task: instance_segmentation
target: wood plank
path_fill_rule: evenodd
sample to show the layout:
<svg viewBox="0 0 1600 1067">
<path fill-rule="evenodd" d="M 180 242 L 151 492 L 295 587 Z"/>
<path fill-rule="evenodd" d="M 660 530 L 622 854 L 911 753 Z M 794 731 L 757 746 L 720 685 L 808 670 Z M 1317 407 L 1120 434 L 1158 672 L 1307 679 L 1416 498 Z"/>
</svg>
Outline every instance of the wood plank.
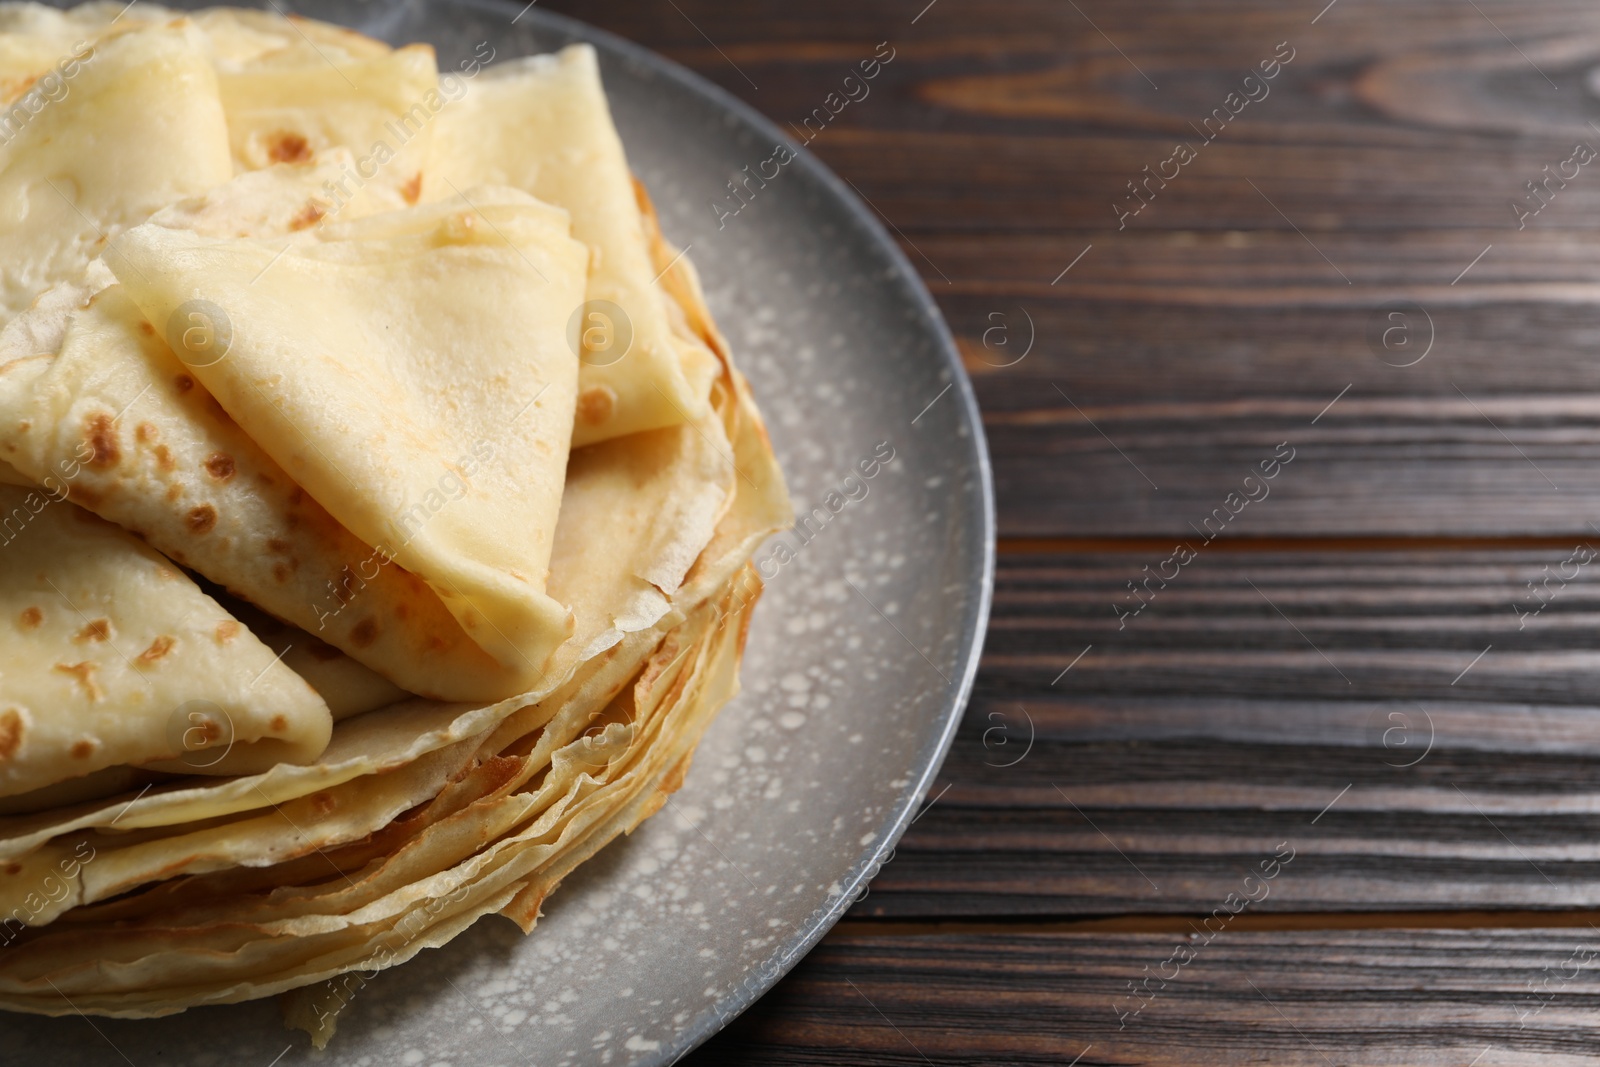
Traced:
<svg viewBox="0 0 1600 1067">
<path fill-rule="evenodd" d="M 945 3 L 912 24 L 912 5 L 826 5 L 798 14 L 759 4 L 737 14 L 710 3 L 594 9 L 557 4 L 687 63 L 786 126 L 814 112 L 879 41 L 890 41 L 896 56 L 859 103 L 845 105 L 809 146 L 863 189 L 902 230 L 911 235 L 951 230 L 1028 231 L 1107 226 L 1128 182 L 1170 155 L 1178 139 L 1198 145 L 1197 156 L 1136 220 L 1141 229 L 1291 229 L 1246 182 L 1255 181 L 1304 230 L 1505 226 L 1512 220 L 1507 203 L 1545 166 L 1566 158 L 1575 139 L 1594 138 L 1582 100 L 1588 74 L 1600 61 L 1600 13 L 1587 4 L 1485 2 L 1480 9 L 1423 4 L 1401 16 L 1376 0 L 1345 0 L 1313 27 L 1306 12 L 1270 3 L 1091 5 L 1092 17 L 1041 0 L 987 5 L 981 19 Z M 1194 131 L 1282 41 L 1295 52 L 1267 92 L 1205 141 Z M 1570 182 L 1538 224 L 1593 227 L 1600 183 L 1580 178 Z"/>
<path fill-rule="evenodd" d="M 687 61 L 791 129 L 839 87 L 850 68 L 886 39 L 896 51 L 863 100 L 845 106 L 809 144 L 891 219 L 957 332 L 983 406 L 995 461 L 1001 531 L 1012 536 L 1176 536 L 1220 503 L 1238 477 L 1283 440 L 1297 448 L 1301 464 L 1250 517 L 1252 536 L 1578 535 L 1600 512 L 1600 373 L 1591 357 L 1600 264 L 1587 233 L 1600 221 L 1600 181 L 1586 167 L 1544 190 L 1550 202 L 1518 230 L 1512 199 L 1535 205 L 1525 185 L 1570 156 L 1575 140 L 1600 141 L 1579 101 L 1600 61 L 1600 9 L 1580 3 L 1427 5 L 1400 15 L 1373 0 L 1343 0 L 1321 20 L 1264 0 L 1195 6 L 1174 1 L 1105 8 L 1092 16 L 1032 0 L 1014 0 L 968 18 L 947 4 L 916 20 L 895 5 L 828 5 L 800 14 L 762 5 L 735 13 L 698 4 L 578 12 Z M 1125 186 L 1160 161 L 1283 39 L 1297 51 L 1265 98 L 1243 110 L 1172 180 L 1157 179 L 1136 198 Z M 1419 302 L 1433 347 L 1421 364 L 1398 368 L 1405 354 L 1374 351 L 1391 301 Z M 778 184 L 750 210 L 784 210 L 786 192 Z"/>
<path fill-rule="evenodd" d="M 1017 553 L 1000 557 L 993 621 L 975 698 L 931 799 L 853 914 L 899 918 L 1209 912 L 1284 841 L 1296 854 L 1256 911 L 1600 907 L 1600 655 L 1592 650 L 1600 599 L 1593 563 L 1568 566 L 1571 582 L 1558 579 L 1571 548 L 1217 552 L 1194 559 L 1136 615 L 1117 617 L 1139 603 L 1125 585 L 1163 552 Z"/>
<path fill-rule="evenodd" d="M 1461 375 L 1454 397 L 1412 398 L 1375 395 L 1358 387 L 1354 373 L 1340 386 L 1313 393 L 1311 384 L 1279 397 L 1166 402 L 1148 392 L 1136 398 L 1074 387 L 1067 376 L 983 386 L 980 396 L 1029 393 L 1031 409 L 1007 411 L 997 403 L 984 420 L 994 460 L 1001 532 L 1012 537 L 1185 537 L 1245 486 L 1244 479 L 1284 448 L 1295 466 L 1270 487 L 1271 502 L 1241 517 L 1234 529 L 1251 537 L 1326 536 L 1583 536 L 1600 515 L 1600 392 L 1489 394 Z M 1308 380 L 1325 376 L 1327 367 L 1306 374 Z"/>
<path fill-rule="evenodd" d="M 957 934 L 914 937 L 842 936 L 827 941 L 748 1014 L 683 1063 L 777 1065 L 849 1062 L 880 1064 L 1281 1064 L 1326 1065 L 1592 1063 L 1597 1061 L 1600 938 L 1590 929 L 1250 933 L 1225 929 L 1215 934 Z M 1138 998 L 1128 988 L 1149 974 L 1157 976 Z"/>
<path fill-rule="evenodd" d="M 974 703 L 926 808 L 848 921 L 750 1014 L 686 1063 L 1308 1063 L 1578 1063 L 1596 1060 L 1596 970 L 1590 924 L 1600 900 L 1600 657 L 1591 650 L 1600 610 L 1587 567 L 1535 617 L 1528 587 L 1600 524 L 1600 368 L 1594 364 L 1600 173 L 1587 166 L 1520 230 L 1510 203 L 1581 140 L 1600 146 L 1590 107 L 1600 60 L 1600 10 L 1586 0 L 1281 4 L 1268 0 L 939 3 L 574 4 L 553 5 L 668 52 L 788 127 L 812 112 L 879 40 L 892 42 L 896 59 L 808 145 L 882 210 L 949 318 L 978 391 L 995 460 L 1003 533 L 1041 540 L 1002 557 L 994 623 Z M 1296 459 L 1123 630 L 1129 581 L 1158 566 L 1284 440 Z M 1128 182 L 1166 158 L 1280 40 L 1297 50 L 1281 76 L 1129 218 Z M 1119 999 L 1284 844 L 1296 851 L 1254 901 L 1134 1018 Z M 1369 337 L 1389 301 L 1417 301 L 1432 318 L 1434 349 L 1414 367 L 1386 366 Z M 783 188 L 749 210 L 782 209 Z M 1143 538 L 1121 546 L 1050 541 Z M 1356 921 L 1384 930 L 1306 929 Z"/>
<path fill-rule="evenodd" d="M 1281 441 L 1291 442 L 1298 464 L 1273 486 L 1273 499 L 1239 522 L 1250 536 L 1581 534 L 1600 513 L 1600 379 L 1590 355 L 1600 259 L 1571 234 L 1530 234 L 1511 244 L 1485 231 L 1455 235 L 1410 234 L 1390 242 L 1343 235 L 1319 243 L 1359 285 L 1347 287 L 1296 235 L 1241 234 L 1232 239 L 1146 234 L 1112 243 L 1096 233 L 1063 245 L 1045 237 L 928 240 L 921 247 L 957 279 L 990 259 L 1007 265 L 996 282 L 935 288 L 959 337 L 982 404 L 995 460 L 1002 531 L 1013 536 L 1180 536 L 1208 513 Z M 1055 287 L 1047 281 L 1089 243 L 1093 250 Z M 1390 320 L 1389 300 L 1420 304 Z M 1492 243 L 1493 247 L 1454 288 L 1449 283 Z M 1421 360 L 1412 360 L 1398 345 L 1409 338 Z"/>
</svg>

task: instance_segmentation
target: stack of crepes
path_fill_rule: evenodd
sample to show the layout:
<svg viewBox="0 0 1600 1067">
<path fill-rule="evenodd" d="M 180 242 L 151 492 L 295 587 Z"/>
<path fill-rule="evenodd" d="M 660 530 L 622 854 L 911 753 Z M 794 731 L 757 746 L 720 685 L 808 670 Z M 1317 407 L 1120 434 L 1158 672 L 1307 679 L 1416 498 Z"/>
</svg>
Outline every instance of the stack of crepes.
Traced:
<svg viewBox="0 0 1600 1067">
<path fill-rule="evenodd" d="M 441 76 L 428 46 L 394 48 L 328 24 L 224 8 L 190 15 L 117 3 L 70 10 L 4 3 L 0 11 L 0 599 L 0 1008 L 138 1018 L 283 993 L 286 1018 L 322 1044 L 371 973 L 445 942 L 491 911 L 532 929 L 544 899 L 573 867 L 658 809 L 679 784 L 707 721 L 734 692 L 748 612 L 761 588 L 748 560 L 792 512 L 753 399 L 708 314 L 690 262 L 666 244 L 624 158 L 589 47 L 485 65 L 493 45 Z"/>
</svg>

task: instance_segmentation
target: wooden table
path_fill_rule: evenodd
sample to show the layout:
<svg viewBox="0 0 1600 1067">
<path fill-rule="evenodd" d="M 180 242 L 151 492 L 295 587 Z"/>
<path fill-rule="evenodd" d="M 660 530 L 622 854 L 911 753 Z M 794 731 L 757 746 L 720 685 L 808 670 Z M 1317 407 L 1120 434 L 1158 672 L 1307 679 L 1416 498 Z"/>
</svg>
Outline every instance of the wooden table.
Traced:
<svg viewBox="0 0 1600 1067">
<path fill-rule="evenodd" d="M 867 99 L 848 106 L 810 146 L 889 219 L 957 333 L 982 404 L 996 469 L 1001 542 L 994 616 L 975 697 L 928 805 L 850 918 L 748 1015 L 688 1061 L 696 1064 L 1443 1063 L 1556 1063 L 1600 1058 L 1600 637 L 1600 219 L 1600 11 L 1593 0 L 1306 0 L 988 0 L 723 4 L 704 0 L 652 0 L 600 6 L 557 0 L 557 6 L 682 61 L 780 122 L 800 122 L 879 41 L 896 50 Z"/>
</svg>

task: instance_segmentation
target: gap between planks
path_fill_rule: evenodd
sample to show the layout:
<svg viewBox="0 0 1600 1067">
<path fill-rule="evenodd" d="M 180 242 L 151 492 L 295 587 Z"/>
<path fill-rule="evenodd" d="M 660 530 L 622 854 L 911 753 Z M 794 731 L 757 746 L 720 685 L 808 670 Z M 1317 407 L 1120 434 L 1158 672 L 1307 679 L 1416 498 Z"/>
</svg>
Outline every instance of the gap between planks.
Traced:
<svg viewBox="0 0 1600 1067">
<path fill-rule="evenodd" d="M 1206 544 L 1207 552 L 1257 553 L 1264 552 L 1319 552 L 1460 551 L 1569 548 L 1575 543 L 1572 535 L 1542 535 L 1513 537 L 1419 536 L 1220 538 Z M 1169 550 L 1176 542 L 1186 540 L 1181 534 L 1170 537 L 1097 538 L 1091 537 L 1054 537 L 1050 538 L 1002 537 L 996 541 L 997 554 L 1009 556 L 1084 553 L 1143 553 Z"/>
<path fill-rule="evenodd" d="M 1554 911 L 1504 910 L 1373 912 L 1240 913 L 1230 921 L 1229 929 L 1269 932 L 1329 930 L 1438 929 L 1538 929 L 1594 927 L 1600 924 L 1600 909 Z M 851 918 L 838 922 L 828 936 L 841 938 L 973 934 L 1126 933 L 1131 934 L 1188 933 L 1205 915 L 1147 913 L 1105 917 L 1059 918 L 1021 917 L 1015 920 L 903 920 Z"/>
</svg>

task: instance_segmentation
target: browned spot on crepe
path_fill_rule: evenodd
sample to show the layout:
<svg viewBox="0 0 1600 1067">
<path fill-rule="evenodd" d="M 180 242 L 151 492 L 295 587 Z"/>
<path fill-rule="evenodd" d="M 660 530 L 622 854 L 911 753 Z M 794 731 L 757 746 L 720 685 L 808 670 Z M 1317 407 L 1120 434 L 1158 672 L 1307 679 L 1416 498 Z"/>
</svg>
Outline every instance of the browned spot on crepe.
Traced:
<svg viewBox="0 0 1600 1067">
<path fill-rule="evenodd" d="M 613 412 L 616 398 L 615 394 L 610 388 L 603 386 L 596 386 L 583 390 L 579 395 L 577 401 L 577 418 L 588 425 L 598 425 L 608 421 Z"/>
<path fill-rule="evenodd" d="M 376 622 L 373 618 L 369 617 L 360 621 L 352 630 L 350 636 L 351 641 L 359 648 L 364 648 L 369 646 L 377 639 L 378 629 Z"/>
<path fill-rule="evenodd" d="M 208 746 L 223 736 L 223 729 L 216 721 L 208 717 L 201 717 L 190 730 L 185 732 L 185 747 L 191 750 Z M 188 734 L 197 730 L 203 740 L 204 744 L 191 746 L 187 740 Z"/>
<path fill-rule="evenodd" d="M 306 229 L 314 225 L 322 219 L 327 212 L 315 201 L 308 201 L 301 211 L 289 222 L 289 230 L 296 232 Z"/>
<path fill-rule="evenodd" d="M 24 736 L 24 722 L 21 714 L 16 708 L 9 708 L 0 713 L 0 760 L 10 760 L 20 747 Z"/>
<path fill-rule="evenodd" d="M 279 131 L 270 137 L 268 145 L 268 155 L 274 162 L 287 163 L 306 162 L 312 155 L 309 144 L 305 137 L 292 131 Z"/>
<path fill-rule="evenodd" d="M 140 663 L 153 663 L 165 657 L 175 645 L 175 638 L 168 635 L 160 635 L 137 657 Z"/>
<path fill-rule="evenodd" d="M 105 413 L 96 413 L 88 419 L 85 431 L 85 439 L 90 447 L 92 454 L 88 462 L 90 467 L 105 468 L 115 465 L 120 458 L 120 449 L 113 422 L 113 417 Z"/>
<path fill-rule="evenodd" d="M 88 622 L 75 636 L 75 641 L 80 642 L 94 641 L 99 642 L 107 641 L 111 635 L 111 624 L 109 619 L 102 617 Z"/>
<path fill-rule="evenodd" d="M 205 468 L 212 477 L 220 481 L 226 481 L 232 478 L 236 472 L 235 461 L 231 455 L 221 452 L 215 452 L 205 460 Z"/>
<path fill-rule="evenodd" d="M 197 534 L 204 534 L 209 532 L 215 527 L 217 520 L 217 513 L 214 507 L 208 504 L 204 504 L 191 509 L 186 516 L 186 525 L 191 532 Z"/>
</svg>

